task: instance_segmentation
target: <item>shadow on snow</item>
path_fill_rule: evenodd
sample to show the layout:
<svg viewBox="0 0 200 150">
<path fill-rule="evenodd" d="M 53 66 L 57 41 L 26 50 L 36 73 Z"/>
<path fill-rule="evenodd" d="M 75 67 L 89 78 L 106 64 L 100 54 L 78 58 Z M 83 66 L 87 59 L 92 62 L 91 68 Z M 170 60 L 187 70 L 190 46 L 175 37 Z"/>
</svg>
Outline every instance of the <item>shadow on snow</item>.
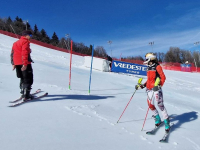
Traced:
<svg viewBox="0 0 200 150">
<path fill-rule="evenodd" d="M 190 122 L 196 120 L 198 117 L 197 113 L 199 112 L 191 111 L 193 112 L 182 113 L 184 114 L 178 115 L 170 115 L 172 116 L 169 116 L 173 118 L 169 120 L 172 122 L 176 122 L 178 123 L 174 123 L 173 127 L 171 131 L 171 132 L 177 129 L 178 128 L 180 128 L 182 124 Z"/>
<path fill-rule="evenodd" d="M 178 115 L 170 115 L 170 118 L 173 118 L 169 120 L 171 121 L 169 122 L 172 122 L 173 124 L 172 128 L 171 128 L 170 132 L 172 132 L 178 129 L 179 128 L 181 128 L 182 124 L 187 123 L 188 123 L 197 119 L 198 117 L 197 113 L 199 112 L 191 111 L 193 112 L 189 112 Z M 173 122 L 176 122 L 174 123 Z M 168 142 L 168 139 L 167 140 Z"/>
<path fill-rule="evenodd" d="M 47 94 L 46 99 L 38 99 L 30 101 L 31 102 L 38 102 L 43 101 L 41 102 L 48 101 L 63 100 L 100 100 L 110 98 L 114 98 L 114 96 L 106 96 L 90 95 L 48 95 Z"/>
</svg>

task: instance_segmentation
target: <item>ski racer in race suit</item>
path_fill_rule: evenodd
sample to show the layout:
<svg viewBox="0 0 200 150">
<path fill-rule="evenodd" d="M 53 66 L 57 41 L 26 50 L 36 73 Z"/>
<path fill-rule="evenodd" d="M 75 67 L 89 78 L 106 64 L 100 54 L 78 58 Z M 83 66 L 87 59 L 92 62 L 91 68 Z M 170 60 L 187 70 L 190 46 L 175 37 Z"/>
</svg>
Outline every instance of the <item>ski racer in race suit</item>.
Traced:
<svg viewBox="0 0 200 150">
<path fill-rule="evenodd" d="M 155 125 L 158 126 L 161 124 L 161 120 L 159 114 L 159 113 L 155 106 L 155 104 L 156 102 L 159 109 L 160 109 L 164 120 L 165 125 L 165 129 L 166 131 L 170 129 L 169 121 L 169 117 L 166 109 L 164 105 L 163 98 L 162 86 L 163 86 L 166 79 L 166 78 L 161 66 L 159 64 L 156 57 L 153 53 L 147 53 L 145 57 L 146 59 L 147 60 L 143 63 L 146 64 L 147 64 L 147 81 L 139 86 L 137 85 L 135 88 L 137 89 L 135 90 L 142 89 L 145 87 L 146 87 L 147 95 L 147 101 L 150 109 L 153 111 L 155 119 Z M 160 80 L 159 84 L 156 86 L 155 87 L 155 82 L 158 77 Z"/>
<path fill-rule="evenodd" d="M 11 63 L 13 66 L 13 70 L 16 69 L 16 73 L 18 78 L 20 78 L 20 85 L 21 93 L 23 98 L 27 99 L 31 98 L 30 92 L 32 84 L 33 84 L 33 71 L 32 67 L 31 62 L 33 62 L 30 56 L 31 51 L 30 46 L 30 40 L 32 36 L 32 32 L 27 30 L 22 32 L 22 35 L 20 39 L 14 43 L 12 48 L 11 55 Z"/>
</svg>

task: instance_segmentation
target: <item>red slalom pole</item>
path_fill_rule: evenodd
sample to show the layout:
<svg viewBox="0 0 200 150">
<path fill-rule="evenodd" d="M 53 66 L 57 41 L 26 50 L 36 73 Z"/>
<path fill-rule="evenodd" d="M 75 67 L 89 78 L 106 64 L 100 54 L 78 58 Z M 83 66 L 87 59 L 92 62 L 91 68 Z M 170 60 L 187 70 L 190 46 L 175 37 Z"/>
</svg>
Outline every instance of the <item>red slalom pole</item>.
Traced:
<svg viewBox="0 0 200 150">
<path fill-rule="evenodd" d="M 71 71 L 72 57 L 72 49 L 73 41 L 71 39 L 71 45 L 70 58 L 70 66 L 69 79 L 69 91 L 71 87 Z"/>
<path fill-rule="evenodd" d="M 129 101 L 121 115 L 117 122 L 118 123 L 125 111 L 132 99 L 136 91 L 135 89 L 135 91 L 132 95 Z"/>
</svg>

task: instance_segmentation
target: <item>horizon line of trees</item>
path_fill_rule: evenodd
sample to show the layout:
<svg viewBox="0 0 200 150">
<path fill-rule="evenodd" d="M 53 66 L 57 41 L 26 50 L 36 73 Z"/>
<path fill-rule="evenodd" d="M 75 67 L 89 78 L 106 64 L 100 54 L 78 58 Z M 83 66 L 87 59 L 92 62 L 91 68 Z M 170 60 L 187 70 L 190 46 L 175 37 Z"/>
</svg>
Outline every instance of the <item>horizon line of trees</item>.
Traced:
<svg viewBox="0 0 200 150">
<path fill-rule="evenodd" d="M 52 36 L 53 37 L 49 37 L 44 29 L 39 30 L 37 25 L 35 24 L 33 28 L 31 26 L 28 21 L 23 21 L 21 17 L 20 19 L 18 16 L 13 20 L 12 21 L 11 17 L 5 18 L 0 18 L 0 30 L 11 32 L 16 34 L 21 35 L 22 31 L 27 30 L 31 30 L 33 33 L 33 39 L 49 44 L 62 48 L 69 50 L 71 46 L 71 42 L 69 41 L 73 40 L 69 37 L 67 39 L 63 37 L 59 39 L 55 31 Z M 168 51 L 165 53 L 161 52 L 155 53 L 159 62 L 165 62 L 180 63 L 184 63 L 187 61 L 191 63 L 195 63 L 196 66 L 200 67 L 200 56 L 199 52 L 193 51 L 195 52 L 192 52 L 188 50 L 183 50 L 178 47 L 170 47 Z M 79 53 L 89 55 L 91 55 L 92 51 L 92 45 L 88 46 L 90 47 L 84 45 L 84 43 L 73 42 L 73 51 Z M 97 46 L 94 50 L 94 56 L 106 58 L 108 55 L 103 46 Z M 121 59 L 138 60 L 144 61 L 144 60 L 142 56 L 128 56 L 124 58 Z"/>
<path fill-rule="evenodd" d="M 15 34 L 21 35 L 22 31 L 27 30 L 31 30 L 33 33 L 33 37 L 31 38 L 54 46 L 55 46 L 68 50 L 69 50 L 71 46 L 71 42 L 69 41 L 73 40 L 69 37 L 67 39 L 63 37 L 62 37 L 59 39 L 55 31 L 52 36 L 53 37 L 49 37 L 45 30 L 45 29 L 41 28 L 43 29 L 39 30 L 37 24 L 35 24 L 33 28 L 31 26 L 28 21 L 23 21 L 23 19 L 17 16 L 13 21 L 11 18 L 12 17 L 4 18 L 0 18 L 0 30 L 5 30 L 3 31 L 11 32 Z M 79 53 L 89 55 L 91 55 L 92 51 L 92 45 L 88 46 L 90 47 L 86 46 L 85 45 L 84 43 L 74 42 L 73 43 L 73 51 Z M 94 50 L 94 56 L 101 57 L 107 57 L 107 55 L 106 51 L 103 46 L 97 46 Z"/>
<path fill-rule="evenodd" d="M 168 51 L 165 53 L 161 52 L 155 53 L 153 53 L 157 56 L 158 62 L 177 63 L 183 64 L 186 63 L 187 60 L 189 63 L 193 63 L 195 66 L 200 67 L 200 54 L 198 50 L 198 52 L 196 51 L 191 52 L 190 50 L 185 50 L 181 49 L 178 47 L 170 47 Z M 144 61 L 143 57 L 139 56 L 136 56 L 132 57 L 127 57 L 127 59 L 134 60 L 139 60 Z M 126 58 L 121 58 L 124 59 Z"/>
</svg>

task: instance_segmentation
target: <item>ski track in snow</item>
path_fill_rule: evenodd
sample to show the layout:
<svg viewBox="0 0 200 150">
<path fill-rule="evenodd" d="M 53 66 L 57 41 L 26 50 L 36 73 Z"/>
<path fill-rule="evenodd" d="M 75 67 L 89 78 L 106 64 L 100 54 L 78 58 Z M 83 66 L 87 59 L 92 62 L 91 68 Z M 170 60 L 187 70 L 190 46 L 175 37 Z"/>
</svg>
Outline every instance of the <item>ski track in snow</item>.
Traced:
<svg viewBox="0 0 200 150">
<path fill-rule="evenodd" d="M 186 137 L 184 137 L 185 139 L 191 143 L 193 148 L 196 150 L 200 150 L 200 146 L 192 140 L 190 138 Z"/>
<path fill-rule="evenodd" d="M 145 111 L 145 109 L 144 109 L 140 106 L 136 106 L 138 107 L 138 111 L 139 110 Z"/>
<path fill-rule="evenodd" d="M 101 105 L 82 105 L 78 106 L 65 106 L 65 110 L 66 109 L 81 116 L 83 116 L 99 120 L 100 121 L 104 121 L 110 125 L 111 126 L 115 126 L 116 128 L 117 123 L 114 123 L 112 122 L 108 119 L 102 116 L 98 113 L 94 109 L 100 106 Z M 130 135 L 134 135 L 135 133 L 130 131 L 124 127 L 120 127 L 122 131 L 123 130 L 125 133 L 129 133 Z"/>
<path fill-rule="evenodd" d="M 166 83 L 171 85 L 171 88 L 177 91 L 177 90 L 181 90 L 185 89 L 189 91 L 200 92 L 200 88 L 198 86 L 199 83 L 195 82 L 187 81 L 188 80 L 183 80 L 176 78 L 172 78 L 174 79 L 168 79 L 167 78 Z"/>
<path fill-rule="evenodd" d="M 65 106 L 66 109 L 72 111 L 72 112 L 82 116 L 85 116 L 91 118 L 96 118 L 100 121 L 106 121 L 109 125 L 114 126 L 115 124 L 111 122 L 107 119 L 104 117 L 103 117 L 97 113 L 94 109 L 97 107 L 99 107 L 99 105 L 81 105 L 79 106 L 70 106 L 72 107 Z"/>
<path fill-rule="evenodd" d="M 71 112 L 81 116 L 91 118 L 93 119 L 97 119 L 99 121 L 104 121 L 111 126 L 113 126 L 117 127 L 117 123 L 114 123 L 112 122 L 108 119 L 102 116 L 94 110 L 98 107 L 100 107 L 100 105 L 77 105 L 75 106 L 65 106 L 64 108 Z M 43 83 L 39 86 L 45 89 L 45 87 L 49 87 L 59 91 L 65 91 L 69 89 L 65 88 L 64 88 L 57 85 L 47 84 L 43 84 Z M 144 131 L 142 135 L 139 135 L 139 137 L 142 141 L 146 141 L 149 144 L 153 144 L 154 142 L 149 139 L 149 135 L 145 135 L 144 133 L 145 133 Z M 119 125 L 118 129 L 119 128 L 126 133 L 130 134 L 131 135 L 137 135 L 134 132 L 130 131 L 125 127 L 120 127 Z M 171 104 L 167 104 L 169 103 L 166 104 L 180 111 L 181 109 Z M 137 110 L 147 111 L 146 110 L 142 108 L 142 107 L 138 105 L 137 108 Z M 179 144 L 176 142 L 171 141 L 175 147 L 176 146 Z M 72 93 L 76 94 L 76 91 L 71 91 L 71 95 Z M 80 94 L 86 95 L 85 94 L 84 92 L 80 93 L 79 91 L 79 95 Z M 160 149 L 163 147 L 157 147 Z M 160 137 L 158 136 L 158 141 Z M 190 142 L 192 142 L 191 139 Z M 197 145 L 196 147 L 198 147 Z M 197 150 L 199 150 L 198 148 Z"/>
<path fill-rule="evenodd" d="M 106 118 L 101 116 L 96 110 L 95 112 L 95 108 L 100 107 L 100 105 L 82 105 L 78 106 L 65 106 L 64 108 L 71 112 L 76 114 L 82 116 L 90 118 L 97 119 L 100 121 L 104 121 L 110 125 L 113 126 L 118 127 L 116 123 L 113 123 Z M 139 135 L 139 137 L 142 141 L 146 141 L 149 144 L 153 144 L 154 142 L 149 139 L 148 140 L 149 135 Z M 120 127 L 119 125 L 119 128 L 126 133 L 128 133 L 130 135 L 136 135 L 135 133 L 130 131 L 125 127 Z M 176 146 L 179 144 L 177 142 L 173 142 L 173 145 Z M 160 137 L 158 136 L 157 135 L 158 139 L 158 141 Z M 161 148 L 160 146 L 157 148 Z M 144 131 L 143 134 L 145 133 Z"/>
</svg>

